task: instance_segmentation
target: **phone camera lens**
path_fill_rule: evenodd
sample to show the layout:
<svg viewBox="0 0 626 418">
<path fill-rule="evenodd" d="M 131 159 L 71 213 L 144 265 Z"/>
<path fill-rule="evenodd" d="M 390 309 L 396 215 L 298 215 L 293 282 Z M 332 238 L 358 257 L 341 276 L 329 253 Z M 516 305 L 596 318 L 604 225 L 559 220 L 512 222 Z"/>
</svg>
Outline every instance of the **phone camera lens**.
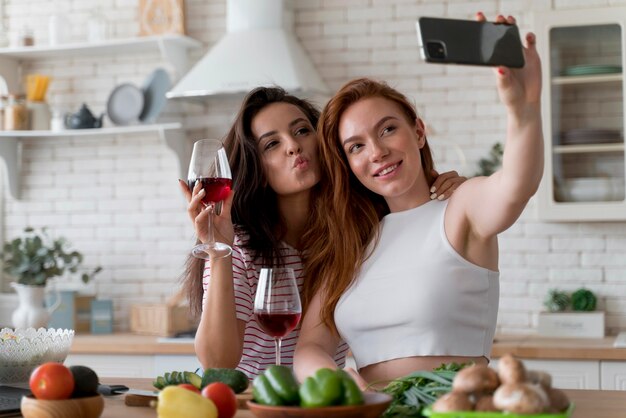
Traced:
<svg viewBox="0 0 626 418">
<path fill-rule="evenodd" d="M 426 45 L 427 50 L 429 56 L 433 59 L 442 59 L 446 58 L 446 51 L 445 44 L 440 41 L 428 41 Z"/>
</svg>

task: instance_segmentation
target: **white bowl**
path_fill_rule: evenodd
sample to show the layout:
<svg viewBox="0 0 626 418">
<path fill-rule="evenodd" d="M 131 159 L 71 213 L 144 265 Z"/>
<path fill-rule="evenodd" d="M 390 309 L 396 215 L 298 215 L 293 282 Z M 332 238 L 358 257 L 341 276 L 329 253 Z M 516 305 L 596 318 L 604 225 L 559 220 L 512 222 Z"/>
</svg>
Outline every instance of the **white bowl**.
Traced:
<svg viewBox="0 0 626 418">
<path fill-rule="evenodd" d="M 625 196 L 624 179 L 616 177 L 584 177 L 582 178 L 575 178 L 563 180 L 556 190 L 557 196 L 560 201 L 583 202 L 590 202 L 613 201 L 623 200 Z"/>
<path fill-rule="evenodd" d="M 24 329 L 1 328 L 0 333 L 0 383 L 15 383 L 28 382 L 30 374 L 35 367 L 46 362 L 54 362 L 63 363 L 69 352 L 74 334 L 74 330 L 68 329 L 41 328 L 37 329 L 32 328 Z"/>
</svg>

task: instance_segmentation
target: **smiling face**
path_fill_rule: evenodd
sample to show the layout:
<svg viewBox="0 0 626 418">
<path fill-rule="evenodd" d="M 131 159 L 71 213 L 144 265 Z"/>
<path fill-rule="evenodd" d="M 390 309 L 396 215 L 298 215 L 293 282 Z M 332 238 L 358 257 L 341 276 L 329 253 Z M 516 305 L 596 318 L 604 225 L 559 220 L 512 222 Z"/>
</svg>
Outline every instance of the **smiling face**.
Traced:
<svg viewBox="0 0 626 418">
<path fill-rule="evenodd" d="M 264 172 L 270 187 L 280 196 L 286 196 L 304 192 L 309 192 L 312 187 L 316 185 L 320 178 L 319 166 L 317 152 L 317 136 L 314 128 L 303 112 L 296 106 L 288 103 L 280 102 L 270 104 L 257 113 L 252 122 L 252 132 L 256 140 Z"/>
<path fill-rule="evenodd" d="M 428 186 L 421 162 L 420 151 L 425 143 L 424 127 L 421 120 L 410 121 L 399 105 L 392 101 L 381 97 L 372 97 L 360 100 L 349 106 L 341 116 L 339 123 L 339 140 L 352 171 L 358 180 L 371 191 L 384 197 L 392 212 L 409 209 L 430 200 Z"/>
</svg>

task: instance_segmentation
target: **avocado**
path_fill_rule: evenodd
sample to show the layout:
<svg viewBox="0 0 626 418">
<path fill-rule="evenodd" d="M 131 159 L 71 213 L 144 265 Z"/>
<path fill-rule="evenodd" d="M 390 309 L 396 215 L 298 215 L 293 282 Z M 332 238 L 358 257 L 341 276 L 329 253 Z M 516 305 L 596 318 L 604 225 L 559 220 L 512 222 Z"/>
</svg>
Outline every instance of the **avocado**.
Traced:
<svg viewBox="0 0 626 418">
<path fill-rule="evenodd" d="M 79 365 L 69 366 L 69 368 L 74 378 L 75 385 L 74 386 L 74 390 L 71 397 L 73 398 L 91 396 L 96 395 L 99 381 L 99 379 L 95 371 L 88 367 Z"/>
<path fill-rule="evenodd" d="M 221 382 L 226 384 L 232 388 L 235 393 L 240 393 L 246 390 L 249 384 L 249 379 L 244 373 L 236 369 L 222 368 L 209 368 L 204 371 L 201 384 L 202 388 L 213 382 Z"/>
</svg>

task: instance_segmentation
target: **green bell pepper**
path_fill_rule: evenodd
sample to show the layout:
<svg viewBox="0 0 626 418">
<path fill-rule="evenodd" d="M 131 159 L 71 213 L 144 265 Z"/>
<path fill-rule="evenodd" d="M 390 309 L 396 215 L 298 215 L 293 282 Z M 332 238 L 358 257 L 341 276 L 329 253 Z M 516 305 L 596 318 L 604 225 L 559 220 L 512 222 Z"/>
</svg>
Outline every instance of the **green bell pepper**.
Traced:
<svg viewBox="0 0 626 418">
<path fill-rule="evenodd" d="M 283 405 L 283 400 L 276 392 L 270 383 L 267 377 L 263 374 L 259 374 L 253 381 L 253 397 L 256 402 L 264 405 L 279 406 Z"/>
<path fill-rule="evenodd" d="M 290 368 L 284 366 L 274 365 L 267 368 L 264 374 L 274 391 L 279 395 L 283 402 L 283 405 L 298 405 L 300 400 L 298 384 Z"/>
<path fill-rule="evenodd" d="M 340 376 L 343 390 L 343 405 L 360 405 L 364 404 L 364 398 L 362 393 L 360 389 L 352 378 L 348 373 L 340 369 L 335 372 Z"/>
<path fill-rule="evenodd" d="M 300 389 L 301 406 L 306 407 L 319 407 L 342 404 L 343 399 L 343 390 L 340 376 L 334 371 L 326 368 L 322 368 L 315 372 L 314 376 L 306 378 Z"/>
</svg>

